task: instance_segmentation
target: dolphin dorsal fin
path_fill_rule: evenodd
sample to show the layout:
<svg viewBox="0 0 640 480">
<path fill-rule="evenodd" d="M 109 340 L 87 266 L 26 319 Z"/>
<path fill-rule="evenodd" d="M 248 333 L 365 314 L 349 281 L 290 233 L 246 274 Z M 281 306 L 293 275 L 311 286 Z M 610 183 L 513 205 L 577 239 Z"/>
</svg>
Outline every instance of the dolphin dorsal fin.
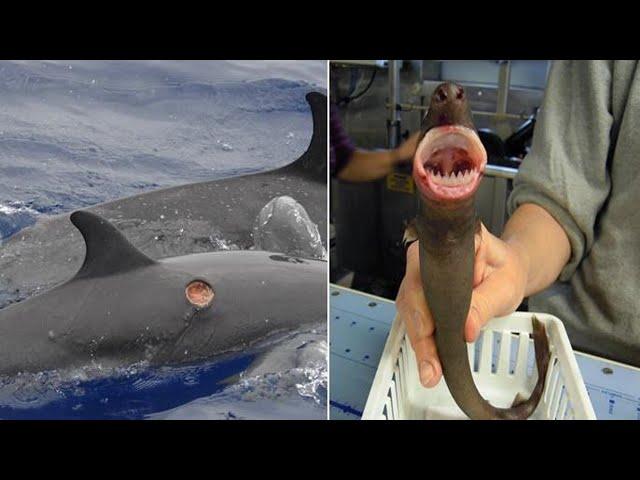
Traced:
<svg viewBox="0 0 640 480">
<path fill-rule="evenodd" d="M 134 247 L 119 230 L 105 219 L 93 213 L 86 211 L 76 211 L 70 215 L 70 220 L 83 236 L 86 248 L 84 263 L 74 278 L 102 277 L 153 264 L 153 260 Z"/>
<path fill-rule="evenodd" d="M 327 174 L 327 96 L 318 92 L 309 92 L 305 97 L 310 106 L 313 120 L 313 134 L 309 145 L 306 151 L 295 161 L 282 169 L 284 171 L 294 171 L 303 176 L 312 178 L 313 180 L 321 182 L 326 182 Z"/>
</svg>

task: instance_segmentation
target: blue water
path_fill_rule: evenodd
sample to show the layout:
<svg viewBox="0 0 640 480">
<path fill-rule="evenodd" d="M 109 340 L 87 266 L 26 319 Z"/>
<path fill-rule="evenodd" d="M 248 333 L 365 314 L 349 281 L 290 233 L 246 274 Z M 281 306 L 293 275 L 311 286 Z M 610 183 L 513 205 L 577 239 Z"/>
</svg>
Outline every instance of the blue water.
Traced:
<svg viewBox="0 0 640 480">
<path fill-rule="evenodd" d="M 291 162 L 305 151 L 311 137 L 312 121 L 305 95 L 312 90 L 326 92 L 326 63 L 321 61 L 213 61 L 24 61 L 0 61 L 0 243 L 40 218 L 163 187 L 272 169 Z M 203 364 L 170 368 L 150 368 L 143 365 L 113 370 L 97 364 L 75 372 L 49 372 L 0 380 L 0 419 L 49 418 L 53 419 L 228 418 L 326 418 L 326 330 L 320 328 L 263 349 L 240 353 Z M 252 365 L 265 356 L 274 359 L 269 368 L 251 373 Z"/>
<path fill-rule="evenodd" d="M 326 328 L 302 333 L 294 333 L 283 339 L 239 353 L 225 355 L 213 361 L 184 366 L 160 367 L 153 368 L 141 365 L 110 369 L 93 365 L 74 370 L 45 372 L 0 378 L 0 419 L 268 419 L 326 419 L 326 407 Z M 277 367 L 258 372 L 251 372 L 252 365 L 274 356 L 278 357 Z M 291 352 L 306 349 L 312 353 L 298 362 L 292 360 Z"/>
<path fill-rule="evenodd" d="M 139 419 L 155 412 L 167 410 L 199 398 L 221 392 L 225 386 L 222 382 L 231 375 L 238 374 L 249 366 L 255 355 L 239 355 L 233 358 L 185 368 L 151 369 L 140 369 L 131 367 L 124 371 L 107 377 L 88 380 L 83 378 L 58 381 L 57 374 L 48 372 L 32 376 L 22 384 L 13 379 L 6 381 L 5 389 L 11 388 L 11 400 L 0 406 L 0 419 L 112 419 L 116 418 Z"/>
</svg>

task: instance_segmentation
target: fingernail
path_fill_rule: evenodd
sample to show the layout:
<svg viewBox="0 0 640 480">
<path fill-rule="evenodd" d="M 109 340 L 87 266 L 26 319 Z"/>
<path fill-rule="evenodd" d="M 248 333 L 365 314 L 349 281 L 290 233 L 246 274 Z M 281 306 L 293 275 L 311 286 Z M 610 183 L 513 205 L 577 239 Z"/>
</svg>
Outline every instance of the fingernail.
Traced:
<svg viewBox="0 0 640 480">
<path fill-rule="evenodd" d="M 422 361 L 419 368 L 420 372 L 420 380 L 423 386 L 427 386 L 428 382 L 433 378 L 434 374 L 434 369 L 432 365 L 427 361 Z"/>
</svg>

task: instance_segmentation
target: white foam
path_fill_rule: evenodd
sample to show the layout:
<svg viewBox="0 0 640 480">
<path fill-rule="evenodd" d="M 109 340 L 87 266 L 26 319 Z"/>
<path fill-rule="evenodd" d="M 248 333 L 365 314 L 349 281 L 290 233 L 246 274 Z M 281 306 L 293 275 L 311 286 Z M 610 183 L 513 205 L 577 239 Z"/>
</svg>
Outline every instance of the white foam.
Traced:
<svg viewBox="0 0 640 480">
<path fill-rule="evenodd" d="M 29 207 L 18 203 L 10 204 L 6 204 L 0 203 L 0 213 L 7 215 L 14 215 L 18 213 L 28 213 L 34 215 L 38 215 L 39 213 L 38 211 L 33 209 Z"/>
</svg>

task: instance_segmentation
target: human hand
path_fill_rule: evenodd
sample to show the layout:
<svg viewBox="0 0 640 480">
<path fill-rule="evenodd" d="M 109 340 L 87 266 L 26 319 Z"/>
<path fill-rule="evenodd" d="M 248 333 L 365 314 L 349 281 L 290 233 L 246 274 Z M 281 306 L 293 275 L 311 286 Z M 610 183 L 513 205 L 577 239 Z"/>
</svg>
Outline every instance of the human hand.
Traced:
<svg viewBox="0 0 640 480">
<path fill-rule="evenodd" d="M 475 256 L 472 298 L 469 313 L 466 321 L 464 334 L 466 342 L 472 342 L 476 340 L 482 327 L 492 318 L 506 315 L 515 311 L 524 297 L 529 266 L 526 254 L 516 243 L 507 243 L 494 236 L 482 224 L 480 233 L 475 236 Z M 440 381 L 442 371 L 434 338 L 435 325 L 423 293 L 419 261 L 419 246 L 417 241 L 408 247 L 406 271 L 396 299 L 397 313 L 405 324 L 408 336 L 415 353 L 421 382 L 426 388 L 434 387 Z"/>
<path fill-rule="evenodd" d="M 393 150 L 394 163 L 401 163 L 408 162 L 412 161 L 416 151 L 417 147 L 418 139 L 420 132 L 418 131 L 409 136 L 400 146 Z"/>
</svg>

